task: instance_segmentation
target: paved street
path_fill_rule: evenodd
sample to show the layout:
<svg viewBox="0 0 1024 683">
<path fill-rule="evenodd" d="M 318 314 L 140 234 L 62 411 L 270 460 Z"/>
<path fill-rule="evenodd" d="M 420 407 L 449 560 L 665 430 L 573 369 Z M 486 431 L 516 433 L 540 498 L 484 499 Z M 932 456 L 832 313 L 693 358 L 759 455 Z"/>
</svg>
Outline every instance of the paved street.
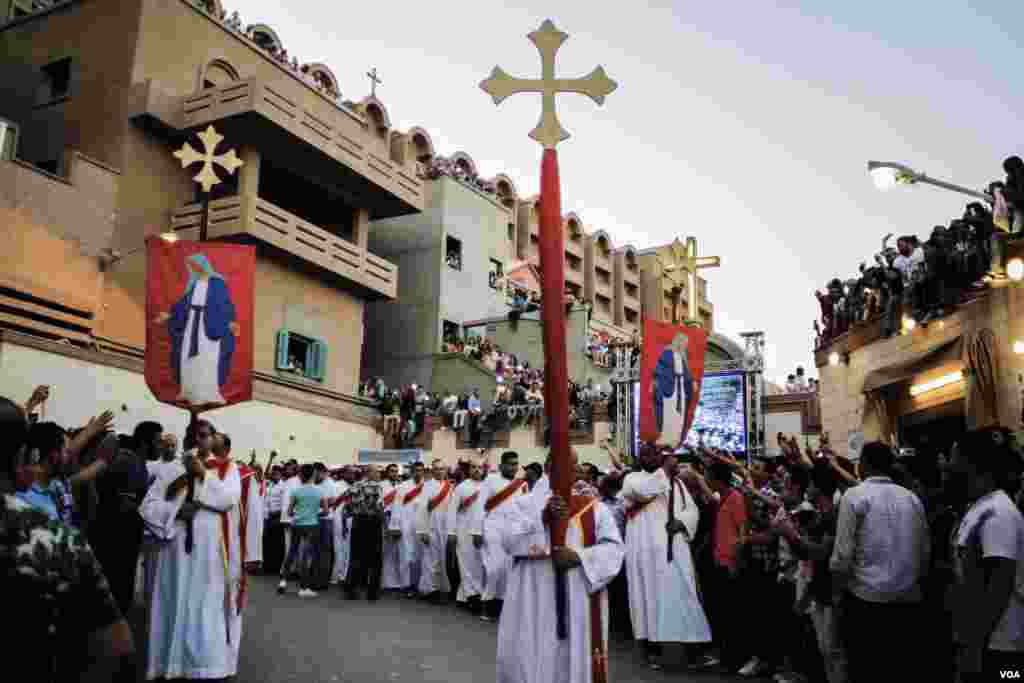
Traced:
<svg viewBox="0 0 1024 683">
<path fill-rule="evenodd" d="M 452 607 L 444 607 L 388 596 L 376 603 L 344 600 L 337 589 L 312 600 L 302 600 L 292 592 L 282 598 L 275 594 L 275 582 L 271 577 L 257 576 L 250 581 L 251 596 L 245 622 L 238 683 L 284 683 L 290 681 L 306 683 L 364 683 L 387 682 L 486 683 L 494 680 L 497 624 L 486 624 Z M 646 682 L 663 681 L 703 681 L 709 683 L 739 679 L 710 674 L 694 674 L 669 667 L 665 672 L 652 672 L 643 665 L 631 642 L 613 642 L 611 649 L 611 673 L 614 681 Z"/>
</svg>

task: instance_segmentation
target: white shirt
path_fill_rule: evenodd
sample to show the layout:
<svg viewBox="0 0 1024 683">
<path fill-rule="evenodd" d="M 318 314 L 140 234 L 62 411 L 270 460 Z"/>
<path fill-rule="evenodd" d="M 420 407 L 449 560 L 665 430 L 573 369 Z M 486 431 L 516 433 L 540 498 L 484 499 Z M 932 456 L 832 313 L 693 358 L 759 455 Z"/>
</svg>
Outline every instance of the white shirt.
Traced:
<svg viewBox="0 0 1024 683">
<path fill-rule="evenodd" d="M 266 506 L 268 515 L 276 514 L 282 512 L 283 500 L 283 495 L 287 488 L 284 481 L 279 481 L 275 483 L 271 481 L 267 498 L 267 502 Z"/>
<path fill-rule="evenodd" d="M 291 491 L 301 486 L 302 484 L 300 477 L 297 475 L 285 480 L 279 485 L 282 490 L 281 494 L 282 496 L 282 511 L 281 519 L 282 523 L 291 524 L 291 516 L 288 507 L 289 495 Z"/>
<path fill-rule="evenodd" d="M 1004 491 L 998 489 L 981 498 L 970 507 L 960 525 L 957 536 L 957 572 L 961 580 L 969 586 L 978 584 L 984 580 L 981 575 L 981 560 L 988 558 L 1002 558 L 1016 561 L 1015 589 L 1010 595 L 1007 607 L 991 635 L 988 648 L 993 650 L 1019 652 L 1024 651 L 1024 517 Z"/>
<path fill-rule="evenodd" d="M 835 547 L 830 560 L 830 568 L 835 573 L 848 575 L 847 589 L 855 596 L 868 602 L 885 603 L 913 603 L 922 600 L 920 581 L 927 569 L 930 551 L 930 540 L 924 507 L 915 494 L 886 477 L 871 477 L 846 491 L 840 500 Z"/>
</svg>

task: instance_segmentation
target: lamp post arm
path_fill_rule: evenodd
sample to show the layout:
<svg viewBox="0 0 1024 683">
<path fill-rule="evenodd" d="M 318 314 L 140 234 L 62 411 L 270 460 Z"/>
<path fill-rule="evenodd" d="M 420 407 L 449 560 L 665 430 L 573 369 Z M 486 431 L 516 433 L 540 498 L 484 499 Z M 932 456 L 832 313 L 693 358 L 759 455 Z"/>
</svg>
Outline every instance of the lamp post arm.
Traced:
<svg viewBox="0 0 1024 683">
<path fill-rule="evenodd" d="M 992 200 L 991 196 L 984 193 L 944 181 L 932 178 L 923 173 L 916 175 L 915 181 L 935 186 L 944 189 L 967 195 L 984 201 L 991 202 Z"/>
</svg>

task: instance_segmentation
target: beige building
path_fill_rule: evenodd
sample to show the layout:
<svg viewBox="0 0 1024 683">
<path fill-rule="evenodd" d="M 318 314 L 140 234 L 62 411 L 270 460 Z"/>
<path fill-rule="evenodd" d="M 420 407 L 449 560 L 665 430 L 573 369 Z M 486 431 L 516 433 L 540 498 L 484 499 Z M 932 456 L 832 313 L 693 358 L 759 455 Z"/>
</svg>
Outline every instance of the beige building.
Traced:
<svg viewBox="0 0 1024 683">
<path fill-rule="evenodd" d="M 823 431 L 828 433 L 839 454 L 856 458 L 864 441 L 881 440 L 900 447 L 947 452 L 952 442 L 966 430 L 998 424 L 1017 432 L 1021 427 L 1024 357 L 1019 353 L 1024 339 L 1024 292 L 1018 283 L 1010 282 L 957 309 L 950 315 L 925 327 L 904 328 L 903 333 L 887 339 L 881 336 L 881 320 L 863 322 L 815 353 L 820 379 L 820 401 Z"/>
<path fill-rule="evenodd" d="M 144 238 L 167 233 L 195 240 L 200 218 L 195 182 L 170 153 L 210 124 L 226 137 L 218 152 L 234 146 L 245 165 L 213 190 L 208 237 L 258 246 L 255 307 L 255 400 L 211 413 L 210 419 L 233 435 L 239 452 L 277 450 L 332 461 L 351 461 L 358 447 L 379 447 L 376 410 L 357 398 L 366 303 L 395 298 L 399 274 L 395 264 L 369 249 L 371 221 L 421 212 L 425 186 L 416 169 L 428 141 L 421 132 L 394 130 L 383 102 L 371 97 L 353 103 L 342 99 L 330 67 L 315 62 L 298 69 L 271 54 L 285 49 L 273 29 L 257 23 L 246 33 L 225 25 L 215 0 L 202 9 L 186 0 L 73 0 L 45 7 L 36 2 L 0 1 L 1 113 L 5 157 L 0 163 L 0 230 L 6 246 L 0 258 L 0 377 L 6 394 L 22 401 L 37 382 L 55 385 L 45 416 L 74 426 L 105 407 L 117 410 L 117 429 L 129 431 L 137 420 L 154 417 L 183 432 L 185 413 L 153 403 L 140 374 L 145 334 Z M 314 375 L 301 368 L 313 341 L 326 351 L 324 372 Z"/>
</svg>

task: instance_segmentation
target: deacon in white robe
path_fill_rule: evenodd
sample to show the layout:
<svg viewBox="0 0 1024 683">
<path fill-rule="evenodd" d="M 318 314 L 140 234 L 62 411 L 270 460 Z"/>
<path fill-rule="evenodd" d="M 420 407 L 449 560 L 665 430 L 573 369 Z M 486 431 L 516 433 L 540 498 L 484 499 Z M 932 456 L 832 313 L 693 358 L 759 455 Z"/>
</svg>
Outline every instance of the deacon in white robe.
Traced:
<svg viewBox="0 0 1024 683">
<path fill-rule="evenodd" d="M 475 533 L 482 541 L 482 553 L 486 577 L 482 600 L 488 602 L 505 599 L 505 581 L 509 559 L 501 540 L 508 504 L 517 498 L 529 494 L 528 483 L 524 480 L 512 478 L 518 470 L 518 457 L 516 453 L 507 452 L 503 454 L 499 472 L 486 478 L 481 486 L 481 493 L 477 502 L 480 524 Z"/>
<path fill-rule="evenodd" d="M 471 465 L 470 477 L 463 481 L 454 491 L 449 506 L 448 534 L 456 543 L 456 552 L 461 580 L 456 598 L 459 603 L 479 600 L 484 588 L 485 579 L 482 552 L 473 542 L 474 531 L 480 528 L 480 516 L 482 509 L 476 504 L 481 491 L 480 470 L 477 465 Z"/>
<path fill-rule="evenodd" d="M 618 528 L 612 513 L 595 498 L 574 497 L 570 503 L 566 546 L 569 550 L 566 571 L 568 638 L 558 640 L 555 600 L 555 571 L 553 567 L 550 532 L 545 520 L 544 508 L 552 497 L 520 496 L 508 503 L 500 534 L 501 541 L 512 561 L 508 570 L 506 600 L 499 627 L 497 654 L 497 683 L 605 683 L 609 680 L 607 666 L 608 603 L 605 589 L 622 568 L 624 550 Z"/>
<path fill-rule="evenodd" d="M 238 516 L 242 489 L 238 467 L 229 462 L 221 467 L 208 468 L 194 486 L 195 514 L 193 518 L 194 544 L 190 554 L 186 552 L 186 523 L 177 517 L 185 504 L 186 489 L 182 489 L 168 502 L 166 490 L 178 480 L 166 479 L 152 486 L 140 511 L 148 529 L 162 544 L 157 554 L 149 620 L 147 679 L 166 678 L 218 679 L 233 676 L 237 673 L 237 644 L 240 640 L 239 590 L 242 583 Z"/>
<path fill-rule="evenodd" d="M 382 589 L 387 590 L 396 590 L 408 588 L 409 584 L 407 573 L 403 573 L 401 559 L 401 537 L 395 534 L 400 532 L 400 525 L 397 518 L 401 511 L 397 503 L 399 491 L 397 465 L 389 465 L 385 472 L 386 481 L 382 481 L 383 504 L 387 517 L 384 529 L 384 537 L 382 549 Z"/>
<path fill-rule="evenodd" d="M 631 473 L 624 478 L 622 493 L 627 506 L 626 561 L 630 609 L 635 639 L 655 643 L 702 643 L 711 641 L 710 628 L 698 594 L 695 569 L 690 548 L 690 540 L 695 536 L 699 519 L 699 510 L 687 488 L 679 479 L 675 478 L 674 515 L 678 532 L 673 535 L 673 562 L 669 564 L 667 555 L 670 485 L 665 468 L 659 465 L 662 457 L 653 449 L 642 464 L 646 471 Z M 675 470 L 675 457 L 670 455 L 671 469 Z"/>
<path fill-rule="evenodd" d="M 447 595 L 451 590 L 447 569 L 448 512 L 455 486 L 446 479 L 446 469 L 442 461 L 436 459 L 432 465 L 433 478 L 428 481 L 423 494 L 424 500 L 418 511 L 417 520 L 417 534 L 422 545 L 422 558 L 419 590 L 421 595 L 429 595 L 439 591 Z"/>
<path fill-rule="evenodd" d="M 399 561 L 399 579 L 403 581 L 402 590 L 407 589 L 412 593 L 417 592 L 421 570 L 422 544 L 417 537 L 416 530 L 417 515 L 421 504 L 425 504 L 423 470 L 423 463 L 416 463 L 414 478 L 399 487 L 391 522 L 391 528 L 400 532 Z"/>
</svg>

